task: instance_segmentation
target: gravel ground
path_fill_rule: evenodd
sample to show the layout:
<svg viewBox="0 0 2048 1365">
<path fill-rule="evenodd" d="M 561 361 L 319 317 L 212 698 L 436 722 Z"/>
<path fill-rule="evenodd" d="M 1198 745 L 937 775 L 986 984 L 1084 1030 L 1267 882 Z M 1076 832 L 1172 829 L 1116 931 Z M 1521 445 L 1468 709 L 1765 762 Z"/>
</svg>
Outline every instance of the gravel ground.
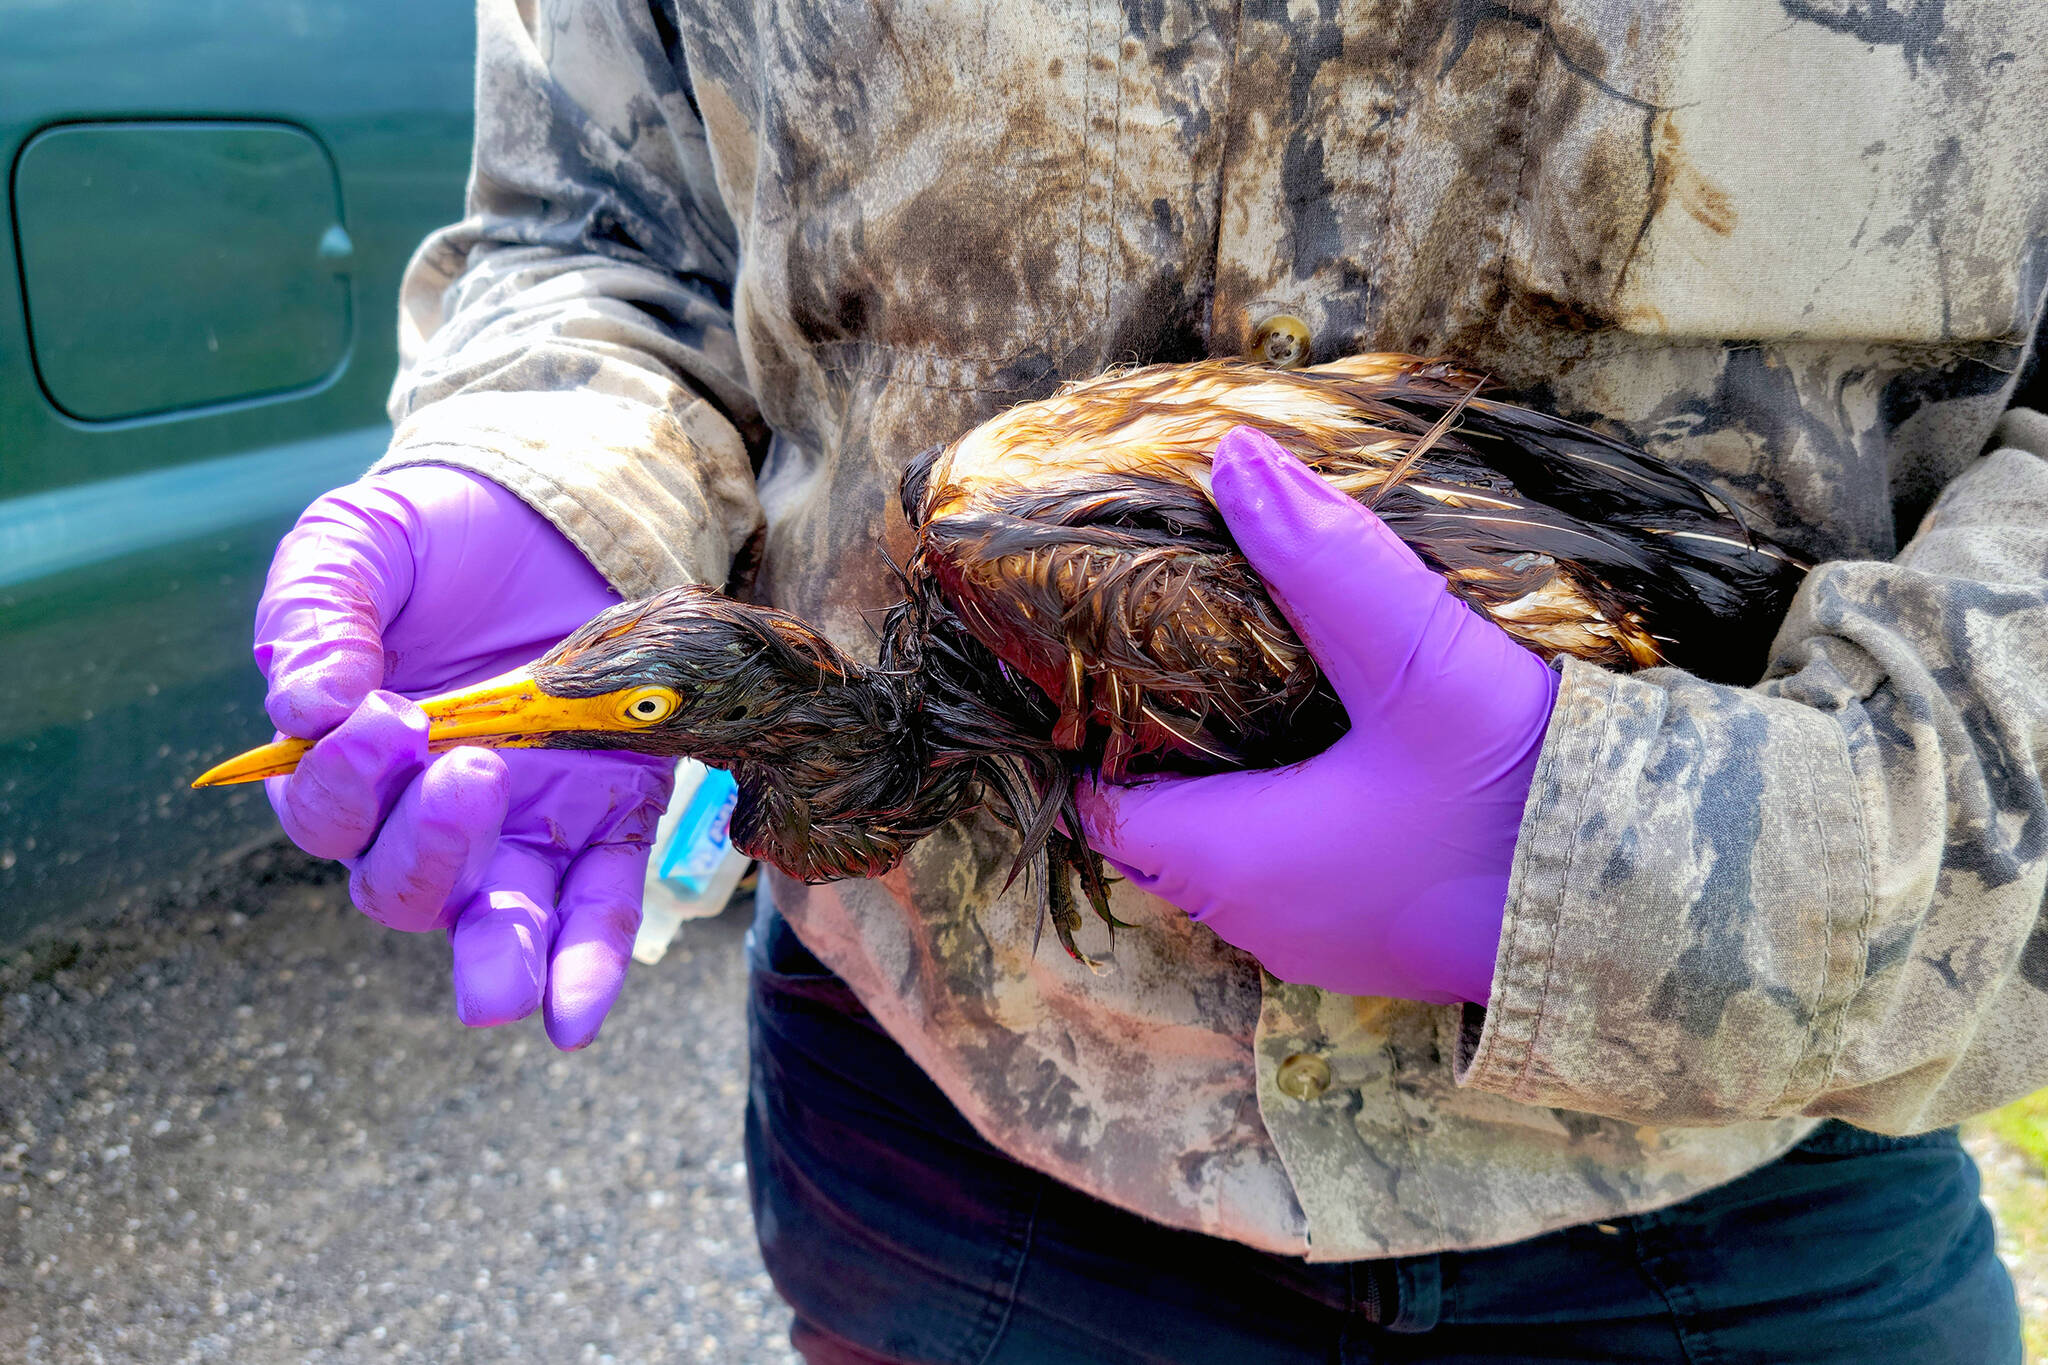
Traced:
<svg viewBox="0 0 2048 1365">
<path fill-rule="evenodd" d="M 1998 1229 L 1999 1250 L 2013 1278 L 2025 1330 L 2027 1365 L 2048 1361 L 2048 1179 L 2034 1158 L 1978 1125 L 1966 1125 L 1964 1139 L 1982 1172 L 1985 1202 L 1991 1207 Z"/>
<path fill-rule="evenodd" d="M 586 1362 L 705 1361 L 791 1365 L 786 1316 L 758 1262 L 748 1216 L 739 1136 L 744 1090 L 742 915 L 691 924 L 660 966 L 638 968 L 596 1047 L 571 1057 L 554 1052 L 536 1022 L 475 1032 L 453 1022 L 441 939 L 385 932 L 351 911 L 335 872 L 282 849 L 255 853 L 218 885 L 0 959 L 0 1361 L 30 1364 L 408 1360 Z M 1981 1130 L 1970 1135 L 2029 1324 L 2030 1361 L 2048 1340 L 2048 1179 L 2026 1154 Z"/>
<path fill-rule="evenodd" d="M 491 1031 L 463 1030 L 451 1016 L 444 940 L 386 932 L 352 911 L 334 874 L 289 852 L 255 854 L 216 890 L 42 944 L 0 965 L 0 1362 L 86 1362 L 619 1361 L 791 1362 L 785 1312 L 758 1263 L 747 1206 L 739 1136 L 744 1090 L 742 915 L 691 925 L 660 966 L 639 968 L 596 1046 L 572 1057 L 554 1052 L 535 1020 Z"/>
</svg>

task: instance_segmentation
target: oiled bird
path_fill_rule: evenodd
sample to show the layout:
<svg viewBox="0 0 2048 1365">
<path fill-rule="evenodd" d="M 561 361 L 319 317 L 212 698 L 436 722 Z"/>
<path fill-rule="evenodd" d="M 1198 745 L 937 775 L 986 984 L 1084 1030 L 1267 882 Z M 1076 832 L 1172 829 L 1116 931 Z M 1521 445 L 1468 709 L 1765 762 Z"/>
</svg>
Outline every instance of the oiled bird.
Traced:
<svg viewBox="0 0 2048 1365">
<path fill-rule="evenodd" d="M 1233 542 L 1209 495 L 1210 452 L 1233 425 L 1255 426 L 1377 513 L 1457 595 L 1533 651 L 1627 669 L 1668 662 L 1720 681 L 1751 680 L 1806 566 L 1749 528 L 1737 508 L 1697 481 L 1612 437 L 1484 394 L 1482 378 L 1445 361 L 1371 353 L 1295 371 L 1227 359 L 1117 371 L 1013 408 L 908 462 L 901 497 L 916 540 L 871 666 L 856 660 L 796 617 L 691 586 L 609 608 L 527 669 L 426 701 L 432 746 L 613 748 L 701 758 L 736 775 L 735 844 L 806 882 L 882 874 L 934 828 L 986 805 L 1020 832 L 1019 867 L 1045 852 L 1041 890 L 1061 945 L 1083 963 L 1068 867 L 1111 926 L 1100 861 L 1058 832 L 1076 773 L 1098 769 L 1113 780 L 1159 770 L 1195 772 L 1291 763 L 1328 747 L 1348 721 L 1314 662 Z M 308 743 L 289 739 L 228 761 L 195 786 L 289 772 Z"/>
</svg>

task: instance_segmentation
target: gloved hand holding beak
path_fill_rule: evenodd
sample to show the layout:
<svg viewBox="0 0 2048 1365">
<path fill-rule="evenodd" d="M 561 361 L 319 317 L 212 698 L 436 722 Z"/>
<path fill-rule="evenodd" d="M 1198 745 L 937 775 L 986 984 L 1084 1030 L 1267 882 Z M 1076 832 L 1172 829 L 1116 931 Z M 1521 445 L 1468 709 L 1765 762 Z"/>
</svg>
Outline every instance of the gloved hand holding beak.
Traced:
<svg viewBox="0 0 2048 1365">
<path fill-rule="evenodd" d="M 546 519 L 498 484 L 452 467 L 410 467 L 364 479 L 316 500 L 279 546 L 256 618 L 255 655 L 268 681 L 267 711 L 284 735 L 317 740 L 292 774 L 267 780 L 268 793 L 288 835 L 306 851 L 347 864 L 354 904 L 385 925 L 404 930 L 446 929 L 451 937 L 457 1014 L 473 1027 L 502 1023 L 542 1010 L 549 1037 L 565 1050 L 590 1043 L 623 984 L 637 925 L 653 831 L 673 785 L 673 762 L 624 753 L 464 747 L 430 754 L 427 716 L 406 697 L 439 693 L 528 663 L 618 597 L 581 553 Z"/>
<path fill-rule="evenodd" d="M 1557 690 L 1557 676 L 1543 661 L 1460 601 L 1375 515 L 1332 488 L 1262 433 L 1240 426 L 1219 442 L 1213 468 L 1214 498 L 1235 539 L 1317 661 L 1350 716 L 1349 733 L 1317 757 L 1287 768 L 1118 786 L 1090 781 L 1077 793 L 1087 840 L 1133 883 L 1183 909 L 1283 979 L 1346 994 L 1485 1003 L 1489 996 L 1518 831 Z"/>
</svg>

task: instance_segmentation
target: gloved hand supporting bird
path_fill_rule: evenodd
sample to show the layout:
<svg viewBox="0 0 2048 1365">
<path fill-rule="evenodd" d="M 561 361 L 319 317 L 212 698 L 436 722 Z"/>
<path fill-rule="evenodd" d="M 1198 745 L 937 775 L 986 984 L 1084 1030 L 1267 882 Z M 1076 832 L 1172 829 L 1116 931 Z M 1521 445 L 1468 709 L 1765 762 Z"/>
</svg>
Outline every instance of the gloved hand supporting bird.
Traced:
<svg viewBox="0 0 2048 1365">
<path fill-rule="evenodd" d="M 1350 729 L 1326 751 L 1290 767 L 1118 785 L 1086 781 L 1078 801 L 1086 839 L 1133 883 L 1180 907 L 1282 978 L 1346 994 L 1485 1003 L 1488 998 L 1516 838 L 1557 687 L 1555 672 L 1458 598 L 1372 512 L 1339 493 L 1262 433 L 1240 426 L 1219 443 L 1211 475 L 1215 501 L 1235 540 L 1319 665 L 1349 715 Z"/>
</svg>

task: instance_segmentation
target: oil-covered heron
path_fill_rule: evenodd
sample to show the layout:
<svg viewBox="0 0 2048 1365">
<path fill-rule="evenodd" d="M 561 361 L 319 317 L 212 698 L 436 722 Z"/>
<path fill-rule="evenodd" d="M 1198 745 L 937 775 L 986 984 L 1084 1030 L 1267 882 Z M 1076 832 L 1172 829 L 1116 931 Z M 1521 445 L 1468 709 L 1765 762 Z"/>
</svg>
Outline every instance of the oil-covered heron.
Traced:
<svg viewBox="0 0 2048 1365">
<path fill-rule="evenodd" d="M 1011 409 L 909 464 L 901 497 L 917 539 L 871 666 L 855 660 L 797 617 L 691 586 L 609 608 L 529 667 L 424 701 L 431 746 L 610 748 L 695 757 L 732 771 L 740 787 L 732 834 L 740 849 L 808 882 L 883 874 L 932 829 L 986 804 L 1021 833 L 1019 865 L 1047 851 L 1046 903 L 1061 944 L 1080 961 L 1070 865 L 1099 916 L 1112 925 L 1099 862 L 1058 830 L 1076 772 L 1200 771 L 1291 763 L 1327 748 L 1348 722 L 1312 659 L 1232 541 L 1208 494 L 1210 452 L 1233 425 L 1256 426 L 1377 514 L 1464 600 L 1535 652 L 1629 669 L 1668 661 L 1719 681 L 1752 679 L 1805 566 L 1748 529 L 1736 509 L 1699 483 L 1621 442 L 1553 416 L 1479 396 L 1483 381 L 1447 362 L 1374 353 L 1295 371 L 1227 360 L 1116 371 Z M 218 765 L 194 785 L 240 782 L 290 771 L 310 742 L 288 738 Z"/>
</svg>

